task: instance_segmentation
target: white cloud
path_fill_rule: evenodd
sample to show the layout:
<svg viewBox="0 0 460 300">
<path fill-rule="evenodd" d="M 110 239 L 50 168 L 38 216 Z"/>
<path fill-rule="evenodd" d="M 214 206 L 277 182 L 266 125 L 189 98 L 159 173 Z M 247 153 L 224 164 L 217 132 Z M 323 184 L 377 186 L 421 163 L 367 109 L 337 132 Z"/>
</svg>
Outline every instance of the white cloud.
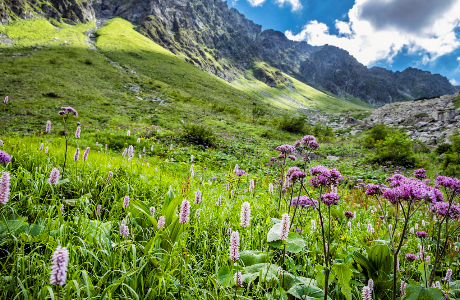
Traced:
<svg viewBox="0 0 460 300">
<path fill-rule="evenodd" d="M 460 25 L 460 0 L 440 0 L 436 1 L 428 0 L 356 0 L 353 8 L 348 12 L 349 22 L 336 20 L 335 26 L 340 34 L 330 34 L 329 29 L 326 24 L 315 21 L 311 21 L 304 26 L 302 31 L 296 34 L 289 30 L 284 33 L 289 39 L 299 41 L 304 40 L 313 45 L 318 46 L 326 44 L 333 45 L 346 50 L 363 64 L 368 65 L 376 61 L 384 59 L 391 63 L 393 57 L 405 47 L 412 53 L 423 52 L 429 55 L 422 57 L 422 63 L 427 63 L 460 47 L 460 41 L 456 39 L 454 29 Z"/>
<path fill-rule="evenodd" d="M 292 6 L 292 11 L 297 11 L 303 8 L 303 7 L 300 2 L 300 0 L 276 0 L 276 2 L 281 8 L 284 4 L 285 3 L 290 3 Z"/>
<path fill-rule="evenodd" d="M 455 86 L 459 86 L 460 84 L 460 83 L 456 81 L 456 80 L 452 78 L 450 81 L 451 84 Z"/>
<path fill-rule="evenodd" d="M 249 2 L 252 7 L 253 5 L 253 7 L 262 5 L 266 0 L 248 0 L 248 2 Z"/>
</svg>

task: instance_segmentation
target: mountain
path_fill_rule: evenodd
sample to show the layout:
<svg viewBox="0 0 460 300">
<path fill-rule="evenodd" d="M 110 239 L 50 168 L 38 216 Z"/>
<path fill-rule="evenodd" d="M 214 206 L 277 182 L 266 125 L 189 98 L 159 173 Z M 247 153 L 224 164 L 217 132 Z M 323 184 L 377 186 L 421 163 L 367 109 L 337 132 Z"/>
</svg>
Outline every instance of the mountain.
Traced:
<svg viewBox="0 0 460 300">
<path fill-rule="evenodd" d="M 336 47 L 327 45 L 316 47 L 303 42 L 290 41 L 282 32 L 271 30 L 261 30 L 261 26 L 256 24 L 221 0 L 130 0 L 124 1 L 114 0 L 53 0 L 49 2 L 40 2 L 24 0 L 0 0 L 0 14 L 2 23 L 7 23 L 14 15 L 24 18 L 42 16 L 68 22 L 85 22 L 96 19 L 106 20 L 117 15 L 137 25 L 137 31 L 194 65 L 231 83 L 251 70 L 255 78 L 273 86 L 277 85 L 281 76 L 275 77 L 271 73 L 256 67 L 261 62 L 318 89 L 325 90 L 345 99 L 358 98 L 376 107 L 388 103 L 454 93 L 458 90 L 443 76 L 410 67 L 402 72 L 394 72 L 380 68 L 368 68 L 360 63 L 346 51 Z"/>
</svg>

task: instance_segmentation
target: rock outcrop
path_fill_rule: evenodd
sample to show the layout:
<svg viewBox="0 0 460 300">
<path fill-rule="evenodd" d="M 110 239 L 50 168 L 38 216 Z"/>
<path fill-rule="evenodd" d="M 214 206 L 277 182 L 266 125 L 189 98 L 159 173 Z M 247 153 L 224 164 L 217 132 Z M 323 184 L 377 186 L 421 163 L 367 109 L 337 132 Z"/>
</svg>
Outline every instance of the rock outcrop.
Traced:
<svg viewBox="0 0 460 300">
<path fill-rule="evenodd" d="M 364 123 L 354 128 L 359 129 L 369 128 L 377 124 L 383 124 L 395 126 L 406 131 L 411 138 L 417 138 L 424 142 L 431 144 L 436 143 L 441 139 L 449 138 L 453 134 L 456 129 L 460 129 L 460 108 L 456 108 L 455 102 L 460 101 L 460 92 L 450 95 L 446 95 L 430 99 L 422 99 L 414 101 L 388 104 L 378 109 L 374 110 L 370 116 L 364 119 Z"/>
<path fill-rule="evenodd" d="M 188 62 L 197 66 L 206 72 L 214 74 L 228 81 L 232 81 L 239 75 L 243 75 L 246 70 L 255 68 L 257 63 L 264 62 L 314 87 L 326 90 L 344 98 L 351 96 L 358 98 L 374 106 L 378 106 L 394 102 L 454 93 L 458 91 L 445 77 L 416 69 L 410 68 L 400 72 L 394 72 L 376 67 L 369 69 L 360 63 L 346 51 L 333 46 L 314 47 L 304 42 L 290 41 L 283 33 L 273 30 L 261 31 L 261 26 L 256 24 L 221 0 L 52 0 L 48 2 L 32 0 L 2 0 L 0 4 L 0 24 L 9 23 L 12 14 L 24 18 L 31 18 L 41 16 L 71 23 L 84 22 L 97 18 L 104 19 L 118 16 L 137 24 L 140 32 L 162 46 L 181 56 Z M 264 79 L 269 85 L 274 86 L 276 81 L 263 70 L 257 70 L 256 75 Z"/>
</svg>

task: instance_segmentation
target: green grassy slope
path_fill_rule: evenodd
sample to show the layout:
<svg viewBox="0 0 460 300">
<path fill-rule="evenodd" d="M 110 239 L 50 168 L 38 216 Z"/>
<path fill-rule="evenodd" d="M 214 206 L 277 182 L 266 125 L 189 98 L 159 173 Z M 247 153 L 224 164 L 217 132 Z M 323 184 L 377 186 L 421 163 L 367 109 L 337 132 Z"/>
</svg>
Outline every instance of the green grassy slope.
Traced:
<svg viewBox="0 0 460 300">
<path fill-rule="evenodd" d="M 201 122 L 223 130 L 238 128 L 246 131 L 257 132 L 272 129 L 273 125 L 255 125 L 251 123 L 251 110 L 254 102 L 260 103 L 271 116 L 282 115 L 288 116 L 299 108 L 305 107 L 318 108 L 330 111 L 351 110 L 363 110 L 363 107 L 316 90 L 284 74 L 293 83 L 290 89 L 287 84 L 272 88 L 257 80 L 248 72 L 247 76 L 231 83 L 202 71 L 135 31 L 132 24 L 116 17 L 97 31 L 96 49 L 90 49 L 85 32 L 95 24 L 85 24 L 74 26 L 63 24 L 55 26 L 43 19 L 22 20 L 0 27 L 0 32 L 14 41 L 11 45 L 0 43 L 0 67 L 3 76 L 0 86 L 0 95 L 9 96 L 11 100 L 0 120 L 0 130 L 23 132 L 41 130 L 49 113 L 64 105 L 78 106 L 83 120 L 92 127 L 126 124 L 176 126 L 189 122 Z M 157 102 L 139 100 L 136 96 L 141 98 L 158 97 L 167 101 L 169 105 L 161 105 Z M 126 87 L 137 85 L 141 91 L 137 94 Z M 112 65 L 107 58 L 116 62 L 119 67 Z M 215 107 L 223 108 L 216 111 Z"/>
</svg>

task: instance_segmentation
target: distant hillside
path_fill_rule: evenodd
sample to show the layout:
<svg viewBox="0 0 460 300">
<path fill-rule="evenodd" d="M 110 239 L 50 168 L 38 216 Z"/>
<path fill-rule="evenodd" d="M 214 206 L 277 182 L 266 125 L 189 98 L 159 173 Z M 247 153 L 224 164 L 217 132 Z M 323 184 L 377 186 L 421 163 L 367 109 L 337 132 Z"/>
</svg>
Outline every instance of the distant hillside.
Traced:
<svg viewBox="0 0 460 300">
<path fill-rule="evenodd" d="M 269 66 L 318 89 L 322 89 L 345 99 L 359 99 L 374 106 L 379 106 L 387 103 L 453 93 L 458 90 L 443 76 L 411 68 L 400 72 L 394 72 L 379 68 L 366 68 L 346 51 L 332 46 L 315 47 L 303 42 L 295 42 L 287 39 L 283 33 L 272 30 L 261 31 L 261 26 L 254 23 L 221 0 L 97 0 L 93 1 L 61 0 L 53 0 L 49 2 L 37 2 L 26 0 L 0 0 L 0 10 L 1 22 L 5 24 L 14 17 L 29 18 L 40 15 L 60 21 L 71 22 L 86 22 L 90 20 L 103 19 L 119 16 L 138 25 L 137 30 L 141 33 L 185 60 L 205 71 L 231 82 L 237 81 L 249 70 L 253 70 L 257 64 L 264 62 Z"/>
</svg>

